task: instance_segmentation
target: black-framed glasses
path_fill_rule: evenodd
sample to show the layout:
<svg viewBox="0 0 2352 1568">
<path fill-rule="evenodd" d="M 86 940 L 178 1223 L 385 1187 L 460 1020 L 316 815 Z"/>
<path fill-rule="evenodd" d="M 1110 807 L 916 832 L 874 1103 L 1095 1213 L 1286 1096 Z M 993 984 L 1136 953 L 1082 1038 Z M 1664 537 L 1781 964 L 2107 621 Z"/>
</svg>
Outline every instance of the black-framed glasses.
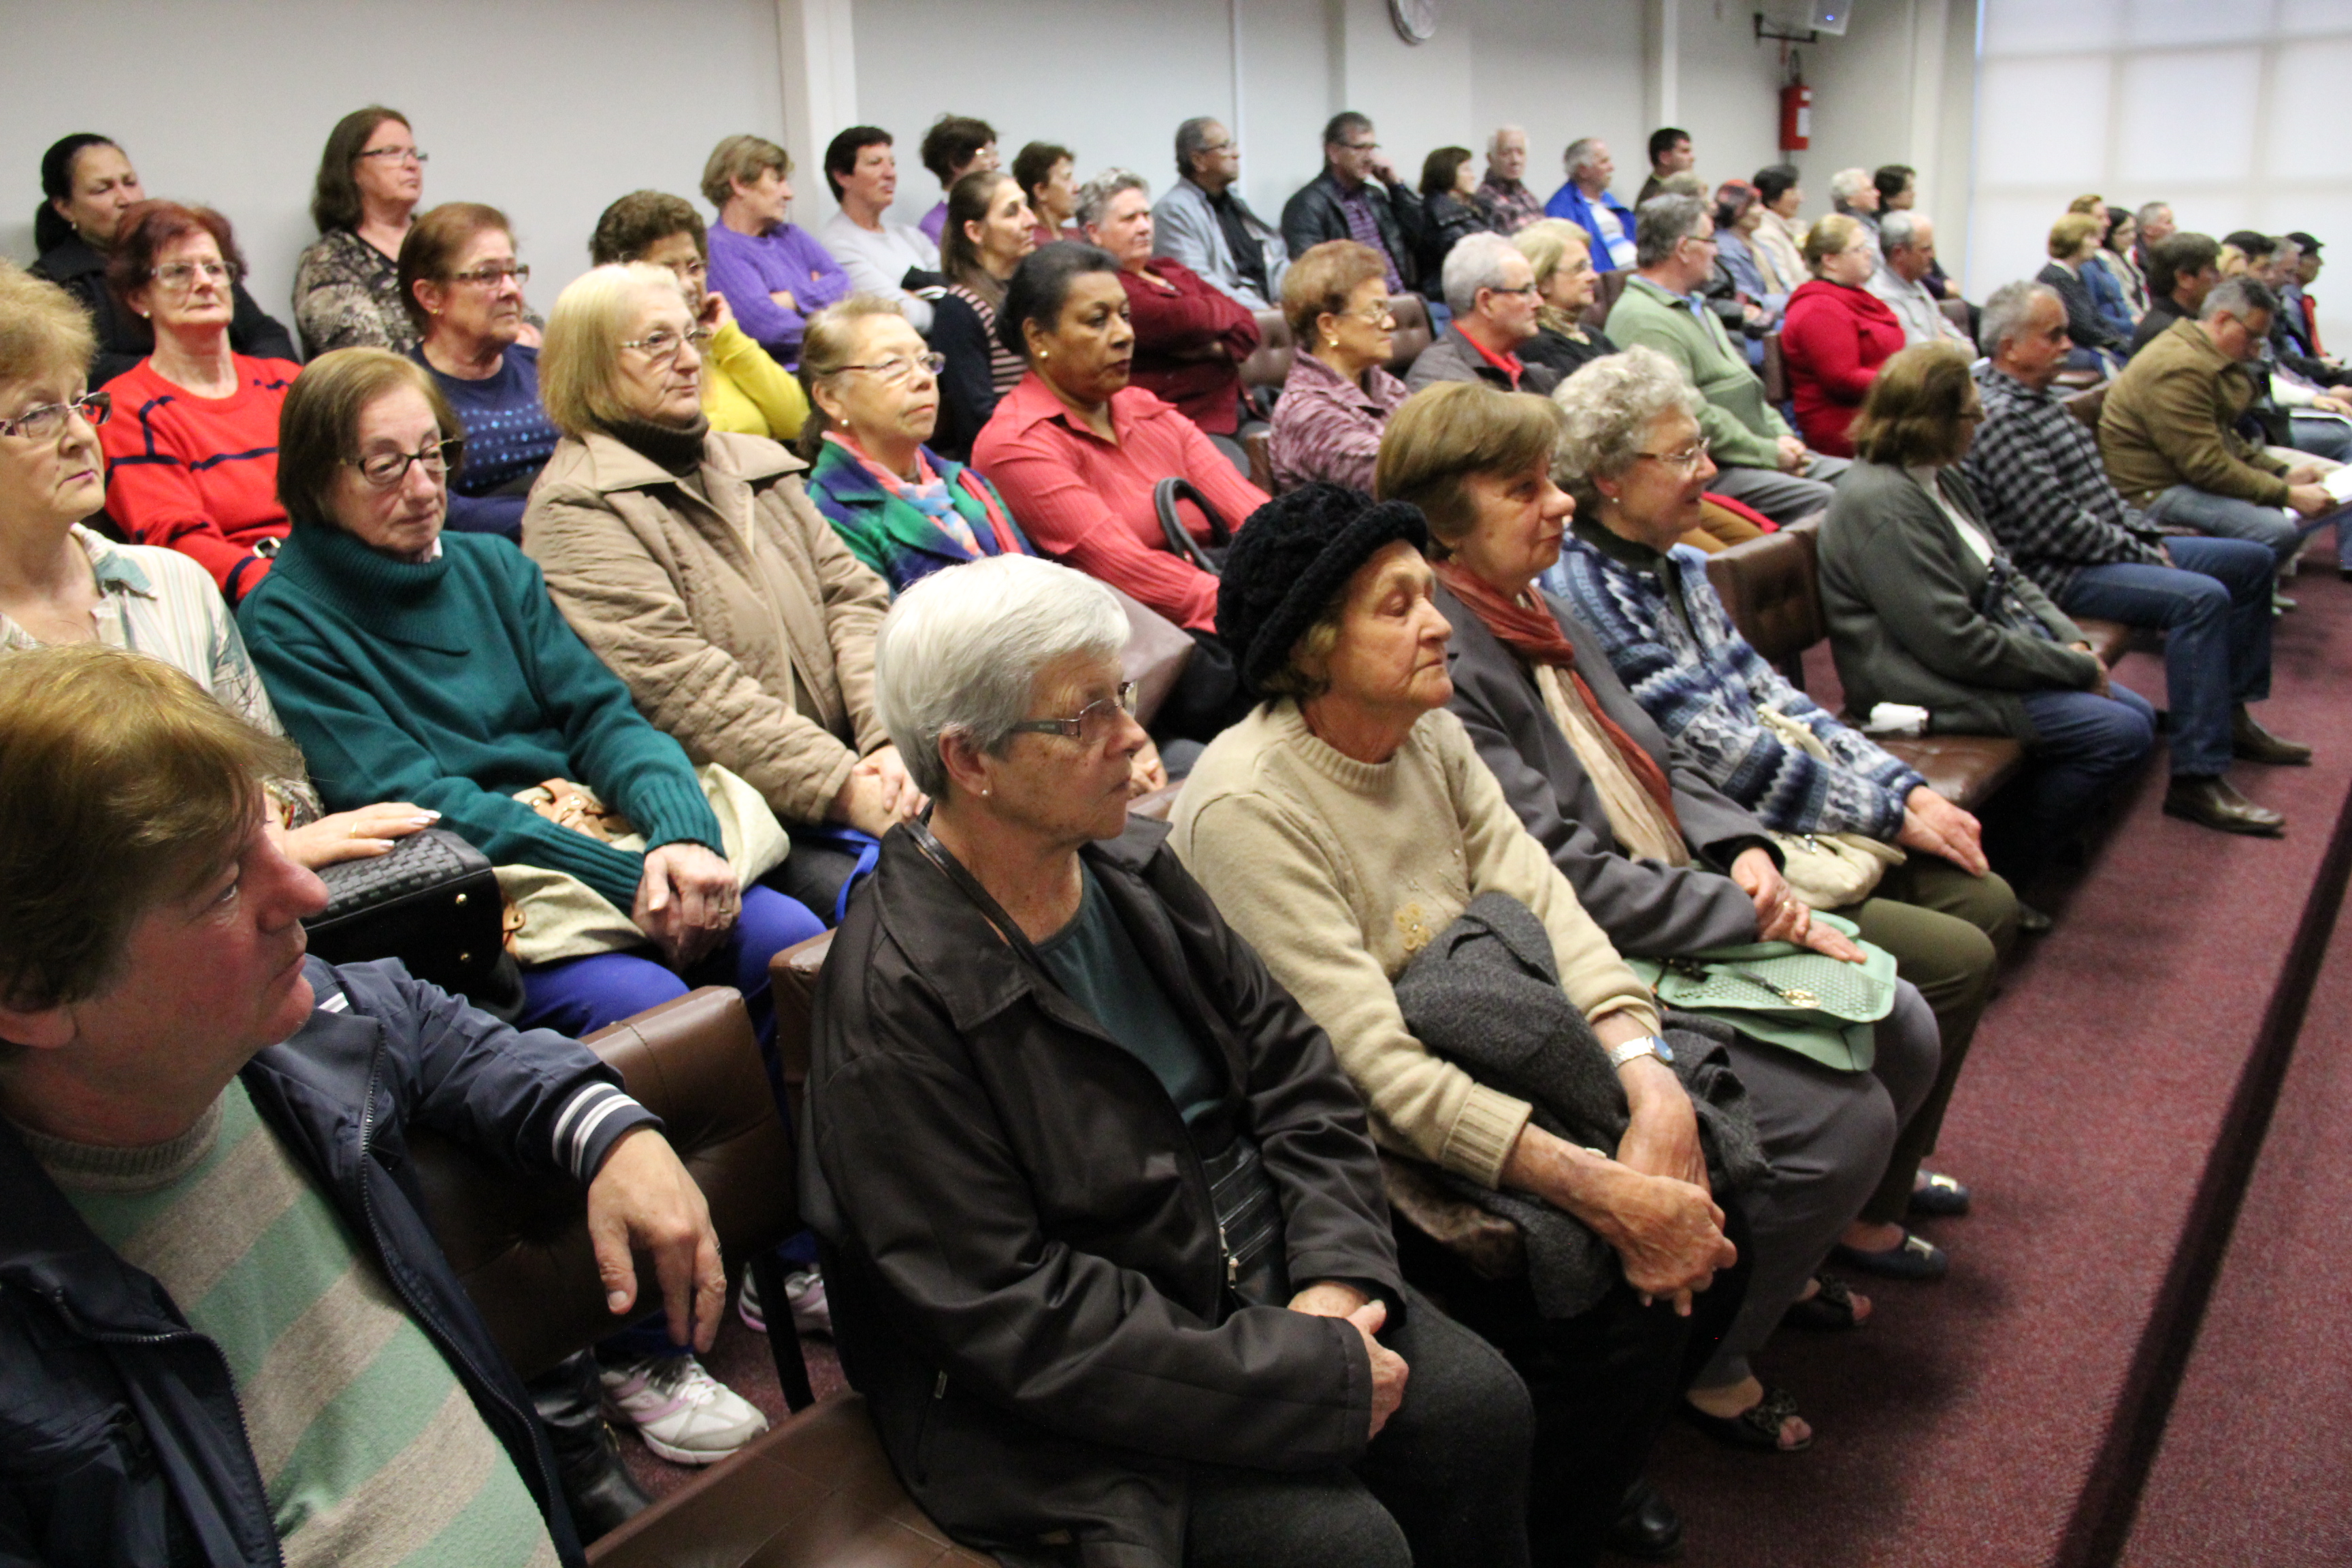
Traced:
<svg viewBox="0 0 2352 1568">
<path fill-rule="evenodd" d="M 495 288 L 509 278 L 519 284 L 528 283 L 531 270 L 526 263 L 508 262 L 488 264 L 467 271 L 450 275 L 446 280 L 452 283 L 467 283 Z"/>
<path fill-rule="evenodd" d="M 1012 731 L 1056 734 L 1097 745 L 1116 732 L 1118 714 L 1132 718 L 1137 710 L 1139 691 L 1135 682 L 1121 682 L 1113 697 L 1090 703 L 1071 718 L 1023 721 L 1011 726 Z"/>
<path fill-rule="evenodd" d="M 0 436 L 16 437 L 36 441 L 53 440 L 65 430 L 69 416 L 79 415 L 94 428 L 106 425 L 110 415 L 112 395 L 102 390 L 89 392 L 68 403 L 36 405 L 13 417 L 0 421 Z"/>
<path fill-rule="evenodd" d="M 412 464 L 421 465 L 428 475 L 436 479 L 444 479 L 456 461 L 463 441 L 456 437 L 431 444 L 414 453 L 394 451 L 372 453 L 351 463 L 369 484 L 380 489 L 391 489 L 404 482 Z"/>
<path fill-rule="evenodd" d="M 716 334 L 709 328 L 696 327 L 682 334 L 665 329 L 656 329 L 639 340 L 623 340 L 619 346 L 641 350 L 656 361 L 675 359 L 682 347 L 690 345 L 698 355 L 706 350 Z"/>
<path fill-rule="evenodd" d="M 395 147 L 364 149 L 357 154 L 357 158 L 379 160 L 388 163 L 413 161 L 420 165 L 429 163 L 429 154 L 414 147 Z"/>
<path fill-rule="evenodd" d="M 936 352 L 929 352 L 910 358 L 894 355 L 872 363 L 855 363 L 839 366 L 839 372 L 863 371 L 873 374 L 887 385 L 904 383 L 917 367 L 935 378 L 942 372 L 946 363 L 945 356 Z"/>
</svg>

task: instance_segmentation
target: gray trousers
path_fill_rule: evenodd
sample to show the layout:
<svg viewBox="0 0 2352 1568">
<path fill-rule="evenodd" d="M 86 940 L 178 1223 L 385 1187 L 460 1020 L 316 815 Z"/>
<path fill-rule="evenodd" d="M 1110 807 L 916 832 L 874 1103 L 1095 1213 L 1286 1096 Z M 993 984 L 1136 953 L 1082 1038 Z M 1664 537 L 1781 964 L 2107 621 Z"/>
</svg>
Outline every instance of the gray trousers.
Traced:
<svg viewBox="0 0 2352 1568">
<path fill-rule="evenodd" d="M 1828 509 L 1834 483 L 1851 465 L 1848 459 L 1831 457 L 1816 457 L 1801 476 L 1758 468 L 1724 466 L 1706 487 L 1710 491 L 1734 499 L 1784 525 Z"/>
<path fill-rule="evenodd" d="M 1535 1417 L 1525 1384 L 1498 1352 L 1408 1288 L 1408 1312 L 1378 1337 L 1410 1366 L 1404 1400 L 1354 1468 L 1286 1474 L 1204 1465 L 1194 1467 L 1185 1553 L 1186 1568 L 1528 1568 L 1528 1487 Z"/>
<path fill-rule="evenodd" d="M 1727 1386 L 1750 1375 L 1749 1355 L 1769 1338 L 1838 1237 L 1879 1184 L 1900 1129 L 1911 1121 L 1937 1081 L 1940 1051 L 1937 1018 L 1915 986 L 1900 981 L 1894 1011 L 1876 1026 L 1874 1064 L 1867 1073 L 1840 1073 L 1784 1049 L 1738 1037 L 1729 1048 L 1734 1069 L 1745 1086 L 1770 1170 L 1763 1181 L 1741 1194 L 1750 1227 L 1755 1266 L 1745 1301 L 1713 1357 L 1694 1381 L 1699 1390 Z"/>
</svg>

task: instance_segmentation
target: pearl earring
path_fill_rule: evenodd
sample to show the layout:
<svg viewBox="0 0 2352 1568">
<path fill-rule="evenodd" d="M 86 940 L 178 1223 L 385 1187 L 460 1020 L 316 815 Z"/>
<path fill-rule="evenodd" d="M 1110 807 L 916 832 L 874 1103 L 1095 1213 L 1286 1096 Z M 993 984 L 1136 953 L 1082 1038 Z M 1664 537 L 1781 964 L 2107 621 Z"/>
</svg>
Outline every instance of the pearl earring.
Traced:
<svg viewBox="0 0 2352 1568">
<path fill-rule="evenodd" d="M 1336 337 L 1327 337 L 1327 347 L 1335 348 L 1339 346 Z"/>
</svg>

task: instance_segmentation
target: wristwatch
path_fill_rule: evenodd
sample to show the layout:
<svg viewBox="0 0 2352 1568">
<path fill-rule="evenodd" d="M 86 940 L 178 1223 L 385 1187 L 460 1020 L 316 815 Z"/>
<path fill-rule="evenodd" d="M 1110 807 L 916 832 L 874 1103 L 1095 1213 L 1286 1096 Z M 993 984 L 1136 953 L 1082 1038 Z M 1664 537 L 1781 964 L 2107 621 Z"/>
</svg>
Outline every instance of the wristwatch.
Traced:
<svg viewBox="0 0 2352 1568">
<path fill-rule="evenodd" d="M 1672 1049 L 1661 1037 L 1652 1036 L 1630 1041 L 1610 1048 L 1609 1055 L 1612 1068 L 1621 1069 L 1632 1061 L 1644 1056 L 1652 1057 L 1662 1063 L 1671 1065 L 1674 1059 Z"/>
</svg>

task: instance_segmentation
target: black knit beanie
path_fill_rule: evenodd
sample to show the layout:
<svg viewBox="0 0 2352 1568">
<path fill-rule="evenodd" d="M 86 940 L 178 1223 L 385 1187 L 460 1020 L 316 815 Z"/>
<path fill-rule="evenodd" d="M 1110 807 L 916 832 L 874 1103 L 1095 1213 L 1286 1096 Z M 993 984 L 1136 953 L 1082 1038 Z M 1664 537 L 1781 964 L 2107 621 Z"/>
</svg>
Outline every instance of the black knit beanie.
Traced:
<svg viewBox="0 0 2352 1568">
<path fill-rule="evenodd" d="M 1283 668 L 1298 642 L 1342 593 L 1356 570 L 1388 543 L 1403 539 L 1425 552 L 1428 548 L 1427 524 L 1420 509 L 1401 501 L 1377 502 L 1366 494 L 1333 484 L 1317 481 L 1285 494 L 1255 510 L 1234 536 L 1221 577 L 1215 625 L 1219 637 L 1234 655 L 1252 690 L 1263 690 L 1265 679 Z"/>
</svg>

